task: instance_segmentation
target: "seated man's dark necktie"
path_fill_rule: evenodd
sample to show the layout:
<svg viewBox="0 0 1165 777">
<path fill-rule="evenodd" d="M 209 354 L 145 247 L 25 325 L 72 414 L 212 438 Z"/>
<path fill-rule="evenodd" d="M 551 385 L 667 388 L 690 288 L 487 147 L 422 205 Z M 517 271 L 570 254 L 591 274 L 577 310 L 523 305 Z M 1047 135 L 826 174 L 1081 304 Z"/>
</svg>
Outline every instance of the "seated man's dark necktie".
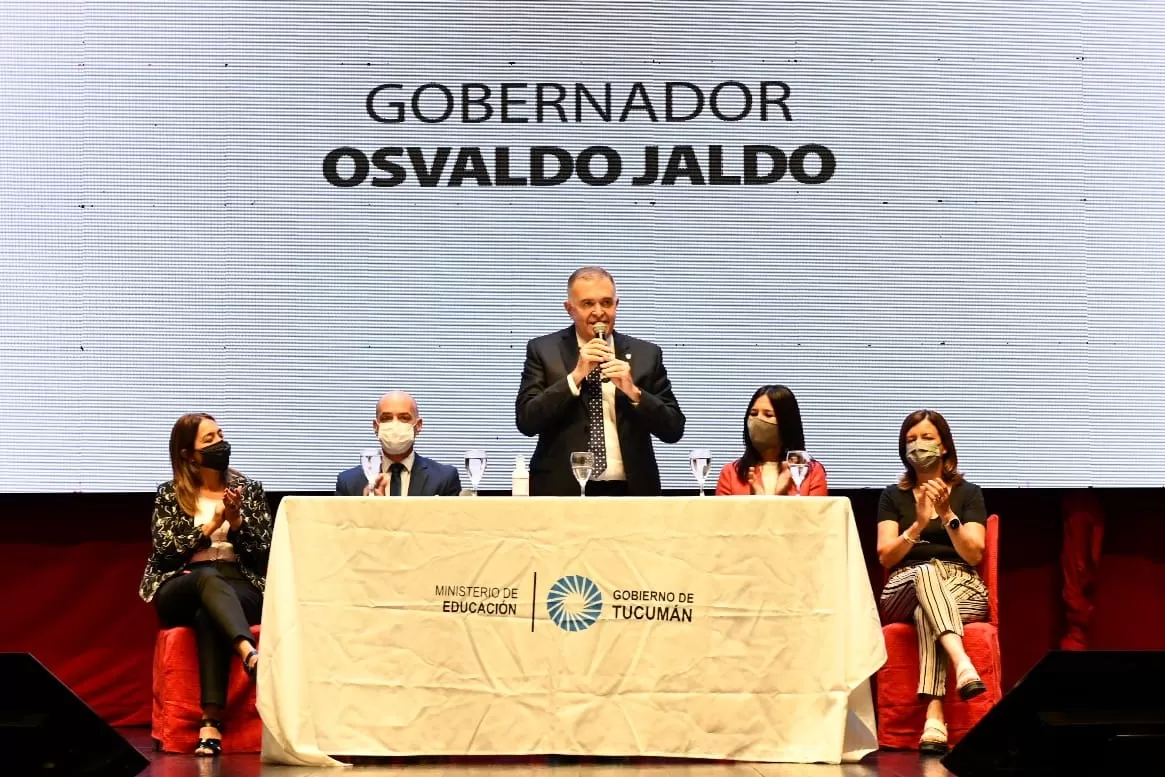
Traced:
<svg viewBox="0 0 1165 777">
<path fill-rule="evenodd" d="M 389 466 L 390 476 L 390 485 L 389 496 L 402 496 L 402 473 L 404 469 L 403 463 L 397 462 Z"/>
<path fill-rule="evenodd" d="M 588 450 L 593 453 L 594 463 L 592 474 L 592 478 L 599 476 L 606 468 L 607 464 L 606 453 L 604 423 L 604 412 L 600 369 L 597 367 L 585 377 L 583 389 L 588 418 Z"/>
</svg>

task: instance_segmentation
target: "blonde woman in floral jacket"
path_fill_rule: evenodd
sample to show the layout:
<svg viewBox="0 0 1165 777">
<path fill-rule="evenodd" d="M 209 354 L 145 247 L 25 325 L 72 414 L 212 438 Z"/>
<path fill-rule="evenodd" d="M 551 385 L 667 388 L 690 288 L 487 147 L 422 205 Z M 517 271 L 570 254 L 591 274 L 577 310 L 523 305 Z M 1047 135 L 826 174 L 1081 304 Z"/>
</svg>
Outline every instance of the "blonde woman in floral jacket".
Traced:
<svg viewBox="0 0 1165 777">
<path fill-rule="evenodd" d="M 206 414 L 187 414 L 178 419 L 171 432 L 169 449 L 174 478 L 158 487 L 152 521 L 153 545 L 140 588 L 141 598 L 154 603 L 163 627 L 190 626 L 196 630 L 203 715 L 196 755 L 215 756 L 221 752 L 221 710 L 225 705 L 229 665 L 232 652 L 239 655 L 248 674 L 254 679 L 259 657 L 249 627 L 259 622 L 271 535 L 271 520 L 263 485 L 229 468 L 230 447 L 215 419 Z"/>
</svg>

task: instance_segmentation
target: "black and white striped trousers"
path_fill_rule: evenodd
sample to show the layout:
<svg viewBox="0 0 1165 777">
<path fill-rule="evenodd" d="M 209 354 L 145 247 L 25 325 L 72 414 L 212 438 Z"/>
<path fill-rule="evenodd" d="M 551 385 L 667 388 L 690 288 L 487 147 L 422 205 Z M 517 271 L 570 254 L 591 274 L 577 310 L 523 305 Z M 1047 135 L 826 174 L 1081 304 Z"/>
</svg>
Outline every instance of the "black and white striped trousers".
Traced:
<svg viewBox="0 0 1165 777">
<path fill-rule="evenodd" d="M 988 594 L 985 584 L 973 568 L 963 562 L 933 559 L 928 562 L 921 562 L 901 567 L 892 573 L 882 592 L 880 605 L 885 623 L 914 621 L 917 630 L 920 664 L 919 696 L 940 697 L 945 695 L 948 659 L 937 639 L 948 632 L 963 636 L 963 623 L 988 620 L 989 616 Z"/>
</svg>

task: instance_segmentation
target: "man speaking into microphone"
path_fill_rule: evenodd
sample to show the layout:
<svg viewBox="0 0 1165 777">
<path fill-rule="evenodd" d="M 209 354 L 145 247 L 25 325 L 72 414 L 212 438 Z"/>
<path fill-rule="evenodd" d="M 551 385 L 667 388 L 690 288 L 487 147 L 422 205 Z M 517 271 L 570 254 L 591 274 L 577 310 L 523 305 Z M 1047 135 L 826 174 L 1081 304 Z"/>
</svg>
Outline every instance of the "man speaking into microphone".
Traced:
<svg viewBox="0 0 1165 777">
<path fill-rule="evenodd" d="M 582 267 L 568 279 L 565 307 L 574 324 L 564 330 L 533 339 L 528 344 L 516 406 L 516 424 L 522 434 L 539 437 L 530 468 L 530 494 L 536 496 L 568 496 L 580 493 L 569 462 L 572 452 L 591 451 L 595 462 L 585 493 L 599 496 L 660 495 L 660 477 L 651 437 L 673 444 L 682 438 L 686 420 L 672 391 L 659 346 L 618 332 L 615 328 L 618 299 L 613 277 L 601 267 Z"/>
</svg>

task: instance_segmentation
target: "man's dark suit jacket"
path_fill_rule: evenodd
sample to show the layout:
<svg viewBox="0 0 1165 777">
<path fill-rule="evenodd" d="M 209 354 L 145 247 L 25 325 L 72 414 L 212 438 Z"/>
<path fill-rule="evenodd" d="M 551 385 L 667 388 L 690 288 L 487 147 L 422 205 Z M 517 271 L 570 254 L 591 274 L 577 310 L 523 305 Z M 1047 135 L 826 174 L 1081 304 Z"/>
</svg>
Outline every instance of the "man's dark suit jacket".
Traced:
<svg viewBox="0 0 1165 777">
<path fill-rule="evenodd" d="M 516 421 L 519 431 L 528 436 L 539 436 L 530 467 L 530 495 L 578 495 L 579 488 L 570 468 L 570 453 L 588 449 L 588 417 L 583 397 L 572 394 L 566 377 L 577 364 L 579 350 L 575 329 L 570 328 L 529 341 L 516 406 Z M 662 359 L 661 349 L 655 344 L 627 336 L 615 331 L 614 348 L 618 358 L 629 362 L 634 383 L 643 392 L 637 408 L 624 393 L 616 390 L 616 425 L 630 495 L 657 495 L 661 493 L 660 475 L 651 440 L 652 435 L 669 444 L 682 439 L 686 420 L 673 393 Z"/>
<path fill-rule="evenodd" d="M 415 456 L 407 496 L 456 496 L 460 494 L 461 486 L 457 469 L 417 454 Z M 364 489 L 368 484 L 362 468 L 358 466 L 343 471 L 337 476 L 336 495 L 347 496 L 361 496 Z"/>
</svg>

